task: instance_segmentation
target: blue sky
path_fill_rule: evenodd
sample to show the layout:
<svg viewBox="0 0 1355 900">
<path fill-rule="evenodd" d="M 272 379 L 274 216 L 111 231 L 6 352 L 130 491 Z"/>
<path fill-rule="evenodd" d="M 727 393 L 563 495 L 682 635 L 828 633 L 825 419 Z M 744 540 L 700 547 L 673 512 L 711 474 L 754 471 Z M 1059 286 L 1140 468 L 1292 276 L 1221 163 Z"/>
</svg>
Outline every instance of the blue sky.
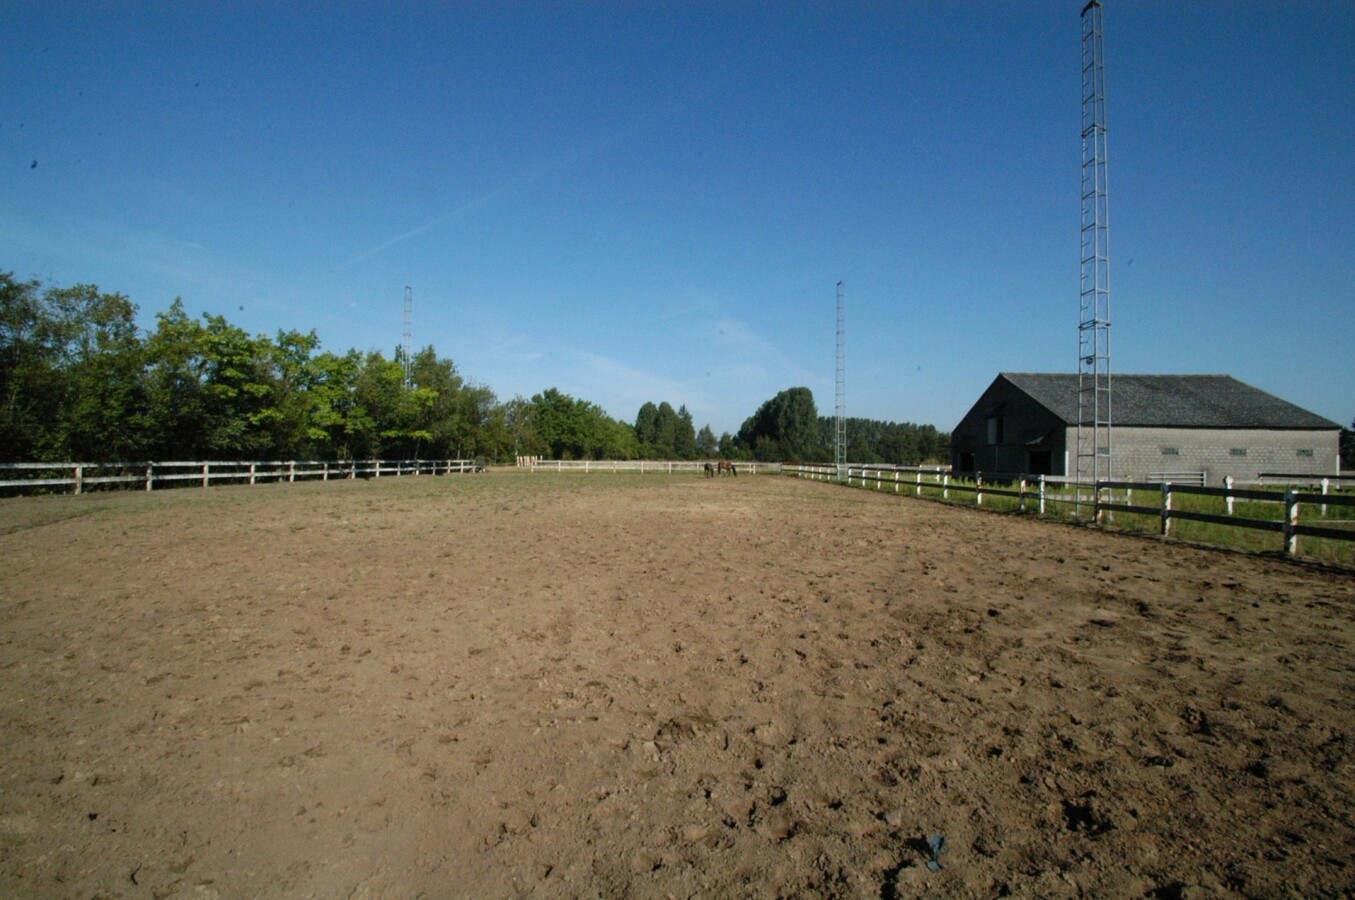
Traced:
<svg viewBox="0 0 1355 900">
<path fill-rule="evenodd" d="M 430 345 L 504 400 L 556 387 L 630 422 L 645 401 L 685 404 L 699 425 L 730 432 L 780 389 L 808 385 L 823 416 L 834 412 L 836 282 L 846 282 L 846 411 L 853 416 L 954 426 L 998 371 L 1077 371 L 1081 1 L 804 3 L 674 2 L 281 3 L 7 2 L 5 50 L 0 67 L 0 269 L 62 285 L 90 282 L 133 299 L 147 328 L 177 295 L 191 314 L 219 313 L 252 333 L 315 329 L 325 350 L 393 350 L 401 341 L 404 285 L 413 286 L 413 345 Z M 1355 174 L 1355 3 L 1106 0 L 1113 370 L 1128 373 L 1227 373 L 1348 426 L 1355 414 Z"/>
</svg>

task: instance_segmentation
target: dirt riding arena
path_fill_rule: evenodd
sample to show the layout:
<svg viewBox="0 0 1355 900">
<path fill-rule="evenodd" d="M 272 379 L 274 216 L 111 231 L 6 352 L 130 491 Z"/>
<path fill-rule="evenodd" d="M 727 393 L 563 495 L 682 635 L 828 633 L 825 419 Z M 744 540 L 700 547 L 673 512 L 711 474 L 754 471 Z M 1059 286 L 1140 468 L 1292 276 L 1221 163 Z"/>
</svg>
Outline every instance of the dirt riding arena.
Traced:
<svg viewBox="0 0 1355 900">
<path fill-rule="evenodd" d="M 1355 576 L 779 477 L 486 475 L 0 500 L 0 895 L 8 897 L 410 897 L 414 896 L 1281 897 L 1349 896 L 1355 889 Z"/>
</svg>

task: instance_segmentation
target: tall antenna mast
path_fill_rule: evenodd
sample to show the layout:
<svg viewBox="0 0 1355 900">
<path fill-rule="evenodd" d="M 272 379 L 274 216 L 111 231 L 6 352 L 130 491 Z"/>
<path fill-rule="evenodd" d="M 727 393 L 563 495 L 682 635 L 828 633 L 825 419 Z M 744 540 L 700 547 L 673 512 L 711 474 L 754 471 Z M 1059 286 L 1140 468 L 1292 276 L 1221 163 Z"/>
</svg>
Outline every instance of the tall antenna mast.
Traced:
<svg viewBox="0 0 1355 900">
<path fill-rule="evenodd" d="M 404 289 L 402 347 L 402 356 L 404 383 L 406 387 L 411 387 L 412 381 L 412 286 L 406 285 Z"/>
<path fill-rule="evenodd" d="M 1109 232 L 1107 161 L 1107 131 L 1103 39 L 1103 10 L 1100 0 L 1089 0 L 1082 12 L 1082 117 L 1081 242 L 1078 402 L 1079 408 L 1076 462 L 1077 483 L 1089 486 L 1111 477 L 1111 385 Z"/>
<path fill-rule="evenodd" d="M 835 414 L 835 458 L 836 476 L 840 481 L 846 478 L 846 467 L 845 384 L 845 291 L 843 281 L 838 281 L 837 286 L 836 373 Z"/>
</svg>

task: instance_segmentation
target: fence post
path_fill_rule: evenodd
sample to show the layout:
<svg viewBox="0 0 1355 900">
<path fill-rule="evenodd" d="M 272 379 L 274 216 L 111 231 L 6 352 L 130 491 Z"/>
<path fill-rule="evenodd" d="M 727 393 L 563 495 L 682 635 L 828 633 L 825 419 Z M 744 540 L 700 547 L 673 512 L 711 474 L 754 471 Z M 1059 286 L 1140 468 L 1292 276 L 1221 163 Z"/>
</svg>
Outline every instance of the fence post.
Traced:
<svg viewBox="0 0 1355 900">
<path fill-rule="evenodd" d="M 148 492 L 152 490 L 154 477 L 153 473 L 154 467 L 154 462 L 148 462 L 146 472 L 146 485 L 145 490 Z"/>
<path fill-rule="evenodd" d="M 1038 487 L 1039 495 L 1039 513 L 1043 516 L 1046 512 L 1046 484 L 1045 475 L 1041 474 L 1039 477 Z"/>
<path fill-rule="evenodd" d="M 1234 515 L 1234 504 L 1235 500 L 1232 494 L 1228 493 L 1225 498 L 1226 514 L 1230 516 Z M 1225 490 L 1231 492 L 1234 485 L 1234 478 L 1231 474 L 1224 477 L 1224 486 Z"/>
<path fill-rule="evenodd" d="M 1285 540 L 1285 554 L 1291 556 L 1297 555 L 1298 550 L 1298 535 L 1295 527 L 1299 524 L 1299 505 L 1296 492 L 1292 490 L 1287 490 L 1284 496 L 1285 514 L 1283 531 Z"/>
<path fill-rule="evenodd" d="M 898 494 L 899 490 L 900 472 L 896 469 L 894 472 L 894 493 Z"/>
<path fill-rule="evenodd" d="M 983 498 L 982 487 L 984 483 L 982 473 L 976 473 L 976 489 L 975 494 L 976 502 L 976 506 L 981 507 Z"/>
<path fill-rule="evenodd" d="M 203 462 L 202 479 L 202 486 L 205 488 L 209 486 L 210 475 L 209 474 L 210 462 Z"/>
<path fill-rule="evenodd" d="M 1024 473 L 1019 480 L 1018 489 L 1019 496 L 1018 505 L 1018 510 L 1023 513 L 1026 511 L 1026 497 L 1028 482 Z"/>
<path fill-rule="evenodd" d="M 915 472 L 916 478 L 916 486 L 915 495 L 919 497 L 922 495 L 922 472 L 920 468 Z"/>
<path fill-rule="evenodd" d="M 295 478 L 295 460 L 291 460 L 293 461 L 289 461 L 289 470 L 288 479 L 289 483 L 294 482 Z"/>
<path fill-rule="evenodd" d="M 1163 482 L 1161 486 L 1161 533 L 1164 537 L 1169 535 L 1170 526 L 1171 500 L 1172 502 L 1171 486 L 1170 482 Z"/>
<path fill-rule="evenodd" d="M 74 480 L 73 489 L 73 493 L 78 495 L 82 493 L 83 485 L 83 465 L 77 463 L 73 468 Z"/>
<path fill-rule="evenodd" d="M 948 489 L 950 474 L 945 472 L 942 476 L 942 500 L 948 500 L 949 496 Z"/>
<path fill-rule="evenodd" d="M 1329 493 L 1330 478 L 1324 477 L 1321 482 L 1321 492 L 1324 497 Z M 1328 508 L 1326 503 L 1322 503 L 1320 509 L 1320 515 L 1324 518 L 1326 517 Z"/>
<path fill-rule="evenodd" d="M 252 485 L 256 484 L 256 463 L 251 462 L 249 466 L 249 473 L 248 484 Z"/>
</svg>

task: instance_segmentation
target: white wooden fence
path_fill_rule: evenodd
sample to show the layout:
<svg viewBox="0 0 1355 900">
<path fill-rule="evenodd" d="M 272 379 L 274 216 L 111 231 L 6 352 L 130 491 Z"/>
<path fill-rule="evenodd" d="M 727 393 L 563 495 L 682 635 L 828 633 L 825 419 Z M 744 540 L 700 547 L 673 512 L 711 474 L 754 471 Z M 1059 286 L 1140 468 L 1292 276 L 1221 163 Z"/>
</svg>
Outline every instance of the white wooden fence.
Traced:
<svg viewBox="0 0 1355 900">
<path fill-rule="evenodd" d="M 1355 474 L 1325 477 L 1265 475 L 1261 478 L 1295 478 L 1312 486 L 1313 490 L 1266 490 L 1237 486 L 1230 477 L 1221 488 L 1163 482 L 1098 482 L 1093 499 L 1084 487 L 1080 497 L 1076 479 L 1041 475 L 1011 474 L 980 474 L 956 480 L 947 467 L 848 466 L 842 479 L 834 466 L 786 466 L 783 471 L 797 477 L 843 482 L 877 490 L 933 496 L 938 492 L 943 500 L 972 494 L 976 505 L 982 506 L 986 495 L 1016 498 L 1018 510 L 1046 514 L 1051 502 L 1073 504 L 1074 511 L 1084 507 L 1090 509 L 1095 523 L 1102 524 L 1119 512 L 1155 516 L 1161 519 L 1161 534 L 1170 535 L 1172 520 L 1195 521 L 1231 527 L 1281 532 L 1286 555 L 1297 555 L 1301 536 L 1355 543 L 1355 495 L 1330 493 L 1344 485 L 1355 485 Z M 1173 508 L 1173 497 L 1187 495 L 1223 498 L 1224 514 Z M 1239 517 L 1234 512 L 1237 500 L 1276 504 L 1277 519 Z M 1135 503 L 1135 494 L 1149 493 L 1159 502 L 1150 506 Z M 1312 516 L 1307 523 L 1300 521 L 1300 510 L 1312 510 Z M 1352 510 L 1350 516 L 1333 515 L 1333 509 Z"/>
<path fill-rule="evenodd" d="M 874 464 L 846 467 L 841 479 L 835 466 L 820 465 L 785 467 L 785 473 L 816 480 L 841 481 L 845 484 L 898 493 L 910 493 L 918 497 L 939 492 L 942 500 L 951 500 L 953 493 L 959 496 L 972 495 L 976 504 L 982 507 L 985 496 L 1005 496 L 1017 498 L 1019 510 L 1025 511 L 1029 508 L 1043 515 L 1051 502 L 1075 503 L 1078 499 L 1073 492 L 1074 480 L 1055 476 L 1035 475 L 1011 475 L 954 477 L 949 466 L 902 466 Z"/>
<path fill-rule="evenodd" d="M 707 463 L 715 465 L 716 461 L 696 460 L 667 461 L 655 460 L 545 460 L 538 457 L 519 457 L 519 465 L 528 468 L 530 472 L 541 472 L 671 474 L 686 472 L 703 473 Z M 738 474 L 779 474 L 782 470 L 782 464 L 776 463 L 734 461 Z"/>
<path fill-rule="evenodd" d="M 1221 488 L 1128 482 L 1098 482 L 1095 508 L 1096 521 L 1100 523 L 1118 511 L 1160 517 L 1162 535 L 1169 536 L 1173 520 L 1195 521 L 1237 528 L 1280 532 L 1283 537 L 1283 552 L 1290 556 L 1297 555 L 1301 535 L 1339 541 L 1355 542 L 1355 521 L 1347 517 L 1333 521 L 1327 517 L 1331 508 L 1348 509 L 1355 515 L 1355 494 L 1328 494 L 1330 479 L 1324 479 L 1322 493 L 1295 490 L 1275 491 L 1234 487 L 1229 477 L 1227 486 Z M 1227 511 L 1223 514 L 1173 508 L 1173 497 L 1190 495 L 1223 498 Z M 1279 519 L 1248 518 L 1233 514 L 1237 500 L 1276 504 Z M 1326 524 L 1305 524 L 1300 521 L 1301 507 L 1318 509 L 1317 518 Z M 1135 492 L 1148 492 L 1160 500 L 1153 506 L 1135 504 Z"/>
<path fill-rule="evenodd" d="M 251 484 L 319 480 L 370 478 L 412 475 L 483 472 L 485 467 L 482 460 L 372 460 L 329 461 L 303 460 L 275 461 L 165 461 L 118 463 L 18 463 L 0 464 L 0 490 L 6 493 L 24 493 L 69 487 L 71 493 L 80 494 L 89 489 L 142 489 L 149 491 L 158 487 L 199 486 L 227 483 Z"/>
</svg>

